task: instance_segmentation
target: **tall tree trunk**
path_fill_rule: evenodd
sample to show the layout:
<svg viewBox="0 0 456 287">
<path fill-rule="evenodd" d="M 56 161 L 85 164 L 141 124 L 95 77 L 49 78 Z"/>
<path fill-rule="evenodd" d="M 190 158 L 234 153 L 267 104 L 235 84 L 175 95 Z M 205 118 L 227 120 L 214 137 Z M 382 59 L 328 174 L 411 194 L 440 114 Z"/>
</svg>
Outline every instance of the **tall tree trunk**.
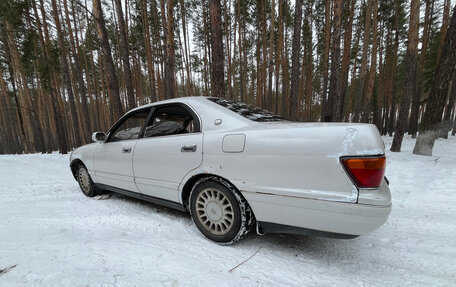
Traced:
<svg viewBox="0 0 456 287">
<path fill-rule="evenodd" d="M 369 43 L 371 27 L 372 5 L 373 0 L 367 0 L 366 12 L 364 29 L 363 42 L 363 46 L 361 64 L 360 70 L 359 81 L 357 92 L 355 100 L 354 115 L 353 122 L 359 122 L 361 113 L 361 106 L 364 93 L 364 89 L 367 72 L 367 63 L 368 59 L 367 59 L 369 51 Z"/>
<path fill-rule="evenodd" d="M 390 137 L 391 135 L 392 137 L 395 126 L 396 118 L 397 94 L 397 87 L 396 82 L 398 78 L 394 76 L 397 74 L 397 66 L 399 46 L 399 41 L 400 27 L 397 14 L 398 16 L 400 8 L 399 2 L 395 1 L 395 11 L 394 24 L 395 32 L 394 43 L 393 56 L 392 71 L 391 76 L 393 77 L 391 85 L 392 85 L 391 105 L 390 107 L 388 119 L 389 118 L 387 131 Z"/>
<path fill-rule="evenodd" d="M 292 71 L 291 80 L 290 103 L 289 117 L 293 122 L 298 120 L 297 108 L 298 104 L 300 76 L 300 42 L 302 19 L 302 12 L 303 0 L 295 0 L 295 14 L 293 31 L 292 54 Z"/>
<path fill-rule="evenodd" d="M 97 30 L 98 35 L 100 39 L 100 43 L 107 76 L 108 93 L 110 97 L 110 101 L 114 118 L 118 119 L 122 116 L 123 112 L 122 104 L 121 102 L 117 77 L 115 72 L 115 68 L 113 60 L 104 18 L 101 4 L 101 0 L 92 0 L 93 6 L 93 11 L 95 19 Z"/>
<path fill-rule="evenodd" d="M 149 26 L 149 22 L 147 5 L 148 1 L 146 0 L 141 0 L 142 17 L 144 30 L 145 47 L 146 51 L 147 63 L 147 69 L 148 75 L 151 94 L 151 101 L 158 101 L 156 92 L 155 73 L 155 67 L 153 59 L 153 50 L 151 47 L 151 40 L 154 40 L 150 33 Z"/>
<path fill-rule="evenodd" d="M 1 105 L 4 110 L 2 113 L 3 118 L 2 119 L 2 124 L 4 124 L 7 135 L 6 135 L 9 140 L 8 143 L 8 148 L 7 153 L 21 153 L 21 148 L 19 142 L 17 141 L 18 137 L 15 127 L 17 126 L 12 114 L 11 109 L 10 99 L 8 93 L 7 83 L 6 83 L 1 65 L 0 66 L 0 95 L 2 98 Z"/>
<path fill-rule="evenodd" d="M 370 109 L 373 91 L 375 82 L 377 63 L 378 35 L 378 30 L 377 32 L 378 26 L 378 0 L 372 0 L 372 46 L 371 57 L 370 70 L 368 74 L 368 80 L 365 84 L 365 93 L 364 98 L 363 109 L 362 122 L 367 123 L 369 122 L 370 114 Z"/>
<path fill-rule="evenodd" d="M 327 97 L 327 93 L 329 77 L 329 59 L 330 49 L 331 27 L 331 1 L 325 1 L 325 25 L 324 34 L 325 44 L 323 58 L 323 86 L 322 91 L 321 114 L 321 121 L 325 120 L 327 104 L 326 105 Z"/>
<path fill-rule="evenodd" d="M 267 19 L 266 12 L 266 5 L 265 0 L 261 0 L 261 21 L 262 25 L 260 30 L 261 32 L 262 50 L 261 55 L 262 53 L 261 69 L 258 70 L 259 73 L 261 70 L 260 82 L 262 83 L 258 87 L 260 91 L 260 103 L 258 106 L 265 108 L 267 105 L 267 69 L 268 65 L 267 44 L 267 34 L 266 17 Z"/>
<path fill-rule="evenodd" d="M 451 135 L 454 136 L 456 135 L 456 107 L 454 107 L 453 110 L 453 123 Z"/>
<path fill-rule="evenodd" d="M 221 12 L 221 5 L 220 0 L 209 0 L 209 9 L 211 28 L 211 44 L 212 58 L 211 65 L 212 69 L 211 78 L 211 96 L 226 98 L 225 92 L 224 69 L 224 56 L 223 37 L 222 33 Z"/>
<path fill-rule="evenodd" d="M 417 74 L 417 91 L 413 95 L 411 112 L 410 116 L 409 131 L 408 131 L 412 138 L 416 138 L 417 133 L 418 129 L 418 117 L 420 108 L 420 104 L 422 89 L 422 76 L 424 67 L 424 63 L 426 56 L 429 40 L 431 27 L 433 20 L 433 9 L 434 1 L 426 0 L 425 13 L 425 20 L 423 30 L 422 42 Z"/>
<path fill-rule="evenodd" d="M 385 84 L 377 84 L 377 92 L 373 92 L 375 100 L 373 101 L 374 107 L 373 112 L 373 125 L 374 123 L 381 134 L 382 132 L 382 123 L 385 115 L 384 111 L 385 94 L 384 89 L 385 91 Z M 385 79 L 384 68 L 385 70 L 384 61 L 384 44 L 385 24 L 380 14 L 379 19 L 380 17 L 380 34 L 378 38 L 378 59 L 379 57 L 378 64 L 378 81 L 373 81 L 379 83 L 384 83 Z M 375 88 L 375 82 L 374 85 Z"/>
<path fill-rule="evenodd" d="M 187 35 L 186 12 L 184 0 L 180 0 L 181 11 L 182 19 L 182 25 L 184 41 L 184 48 L 185 62 L 185 66 L 187 77 L 187 86 L 186 88 L 188 92 L 188 95 L 191 96 L 193 95 L 193 88 L 191 75 L 191 71 L 190 60 L 188 54 L 189 54 L 187 40 L 188 42 Z"/>
<path fill-rule="evenodd" d="M 51 64 L 49 65 L 50 71 L 46 76 L 47 83 L 51 100 L 51 107 L 52 111 L 53 119 L 55 123 L 55 130 L 54 132 L 57 139 L 57 146 L 60 152 L 63 154 L 67 153 L 69 149 L 67 133 L 65 128 L 65 124 L 63 116 L 63 112 L 59 104 L 59 97 L 57 89 L 57 84 L 54 79 L 55 72 L 55 67 Z M 49 52 L 48 50 L 51 44 L 50 41 L 44 5 L 44 1 L 40 0 L 40 7 L 41 17 L 39 17 L 34 3 L 35 15 L 38 18 L 42 19 L 44 37 L 44 59 L 47 63 L 49 60 Z"/>
<path fill-rule="evenodd" d="M 287 118 L 289 113 L 289 108 L 290 102 L 289 104 L 290 94 L 290 88 L 289 81 L 290 77 L 289 70 L 289 55 L 288 50 L 289 41 L 285 41 L 284 53 L 283 57 L 282 66 L 282 79 L 283 77 L 282 84 L 282 115 Z M 285 35 L 284 39 L 288 39 L 288 28 L 286 24 L 285 26 Z"/>
<path fill-rule="evenodd" d="M 283 84 L 283 76 L 280 78 L 280 74 L 283 58 L 283 4 L 284 0 L 279 0 L 278 3 L 278 21 L 277 19 L 278 27 L 278 33 L 276 49 L 275 56 L 276 57 L 275 62 L 275 75 L 276 79 L 275 84 L 276 94 L 275 103 L 275 107 L 274 111 L 279 114 L 279 79 L 281 79 L 282 79 L 282 86 Z M 283 93 L 281 97 L 284 97 Z"/>
<path fill-rule="evenodd" d="M 419 0 L 411 0 L 411 4 L 410 19 L 408 41 L 407 49 L 404 61 L 405 63 L 405 71 L 406 75 L 405 79 L 404 88 L 399 111 L 398 120 L 396 125 L 395 132 L 391 148 L 391 151 L 396 152 L 400 152 L 404 133 L 408 125 L 408 121 L 410 105 L 410 101 L 414 93 L 416 93 L 416 86 L 417 63 L 418 49 L 417 51 L 418 40 L 419 18 L 420 4 Z"/>
<path fill-rule="evenodd" d="M 127 92 L 128 109 L 132 109 L 136 106 L 135 97 L 132 80 L 132 75 L 130 66 L 129 53 L 128 41 L 127 36 L 127 28 L 125 23 L 122 9 L 121 0 L 115 0 L 115 8 L 117 15 L 117 19 L 119 26 L 119 31 L 120 35 L 119 36 L 120 52 L 123 64 L 124 72 L 125 83 Z M 148 37 L 146 40 L 149 41 Z"/>
<path fill-rule="evenodd" d="M 78 27 L 74 24 L 75 35 L 73 35 L 73 31 L 69 15 L 67 0 L 64 0 L 64 5 L 66 17 L 66 22 L 70 38 L 71 45 L 71 49 L 73 54 L 74 64 L 74 73 L 76 74 L 78 85 L 78 89 L 81 101 L 83 119 L 85 128 L 83 132 L 85 141 L 83 142 L 88 143 L 90 139 L 90 135 L 94 128 L 90 119 L 90 116 L 88 106 L 87 92 L 84 81 L 82 67 L 81 69 L 80 58 L 81 54 L 77 32 Z M 72 3 L 72 10 L 74 23 L 76 25 L 75 16 L 75 10 Z M 76 46 L 74 45 L 76 41 Z"/>
<path fill-rule="evenodd" d="M 360 50 L 359 45 L 361 38 L 361 33 L 363 28 L 360 24 L 360 21 L 358 17 L 357 25 L 356 38 L 355 43 L 353 47 L 353 55 L 355 55 L 354 60 L 353 67 L 351 75 L 351 80 L 350 95 L 347 99 L 347 107 L 345 110 L 345 121 L 350 121 L 353 119 L 353 115 L 356 97 L 357 85 L 358 85 L 357 76 L 357 71 L 359 68 L 359 62 L 357 56 Z M 344 92 L 347 93 L 347 90 Z M 345 84 L 348 85 L 348 83 Z"/>
<path fill-rule="evenodd" d="M 343 105 L 347 97 L 348 81 L 350 63 L 352 39 L 352 31 L 354 15 L 355 8 L 356 4 L 356 0 L 350 0 L 349 3 L 350 11 L 348 20 L 344 26 L 344 39 L 343 54 L 341 70 L 341 100 L 342 104 L 340 108 L 341 108 L 341 115 L 343 115 L 343 109 L 344 109 Z M 359 36 L 356 40 L 359 41 Z M 356 45 L 354 49 L 357 49 Z M 352 81 L 352 85 L 355 83 Z"/>
<path fill-rule="evenodd" d="M 276 1 L 272 0 L 271 7 L 270 32 L 269 30 L 269 57 L 268 78 L 268 85 L 267 104 L 266 108 L 270 110 L 272 110 L 273 97 L 273 89 L 272 85 L 273 81 L 274 59 L 274 36 L 275 14 L 275 2 Z"/>
<path fill-rule="evenodd" d="M 440 39 L 437 58 L 439 60 L 441 56 L 441 54 L 445 40 L 447 34 L 449 21 L 450 15 L 451 4 L 451 0 L 444 0 L 444 4 L 442 21 L 441 25 L 440 34 Z"/>
<path fill-rule="evenodd" d="M 66 42 L 63 33 L 58 11 L 57 6 L 56 0 L 51 0 L 52 7 L 52 11 L 54 20 L 56 27 L 58 39 L 59 50 L 60 58 L 65 86 L 68 95 L 68 99 L 70 107 L 71 119 L 72 126 L 74 130 L 74 143 L 76 147 L 81 145 L 80 132 L 79 126 L 78 115 L 76 108 L 71 79 L 70 70 L 67 58 Z"/>
<path fill-rule="evenodd" d="M 304 121 L 311 121 L 311 115 L 312 95 L 313 71 L 314 67 L 313 62 L 313 52 L 312 29 L 312 24 L 313 20 L 312 17 L 313 1 L 309 1 L 305 14 L 305 26 L 307 30 L 305 33 L 306 37 L 304 43 L 305 57 L 303 61 L 303 73 L 305 80 L 305 85 L 303 94 L 305 107 L 304 111 Z"/>
<path fill-rule="evenodd" d="M 456 72 L 454 72 L 453 78 L 450 83 L 449 85 L 448 92 L 449 96 L 448 97 L 448 102 L 446 106 L 443 118 L 443 121 L 441 125 L 439 137 L 447 139 L 448 137 L 448 133 L 451 129 L 452 127 L 451 114 L 454 109 L 456 97 Z"/>
<path fill-rule="evenodd" d="M 246 98 L 245 91 L 246 90 L 245 85 L 246 76 L 244 67 L 243 58 L 243 54 L 245 53 L 244 49 L 244 45 L 245 41 L 243 41 L 244 37 L 243 36 L 243 29 L 245 29 L 245 21 L 243 16 L 241 20 L 241 9 L 244 7 L 241 7 L 241 0 L 238 0 L 237 5 L 237 11 L 236 15 L 238 23 L 239 23 L 238 28 L 239 40 L 238 38 L 239 54 L 238 62 L 239 64 L 239 80 L 240 96 L 240 100 L 244 102 Z"/>
<path fill-rule="evenodd" d="M 334 121 L 339 122 L 343 119 L 341 117 L 342 113 L 343 102 L 342 99 L 342 90 L 340 69 L 340 51 L 341 29 L 343 1 L 341 0 L 335 0 L 333 10 L 333 26 L 332 41 L 331 66 L 330 86 L 325 118 L 325 122 L 330 122 Z"/>
<path fill-rule="evenodd" d="M 163 4 L 163 0 L 161 0 L 162 12 L 162 19 L 164 27 L 165 41 L 166 48 L 165 59 L 164 79 L 165 83 L 164 85 L 165 99 L 170 99 L 176 97 L 175 83 L 175 66 L 174 43 L 174 17 L 173 12 L 174 4 L 172 0 L 168 0 L 166 4 L 166 18 Z"/>
<path fill-rule="evenodd" d="M 227 84 L 228 88 L 227 93 L 227 98 L 231 99 L 233 98 L 232 81 L 232 72 L 231 43 L 230 39 L 232 38 L 230 26 L 231 26 L 230 21 L 229 15 L 230 9 L 230 5 L 229 3 L 227 7 L 227 0 L 224 0 L 224 24 L 225 38 L 227 65 Z"/>
<path fill-rule="evenodd" d="M 455 4 L 450 23 L 440 57 L 439 63 L 434 74 L 433 83 L 429 97 L 427 102 L 427 106 L 421 123 L 420 130 L 413 152 L 414 154 L 427 155 L 431 155 L 435 140 L 437 138 L 440 125 L 442 119 L 442 115 L 446 101 L 450 88 L 450 84 L 456 72 L 456 6 Z"/>
</svg>

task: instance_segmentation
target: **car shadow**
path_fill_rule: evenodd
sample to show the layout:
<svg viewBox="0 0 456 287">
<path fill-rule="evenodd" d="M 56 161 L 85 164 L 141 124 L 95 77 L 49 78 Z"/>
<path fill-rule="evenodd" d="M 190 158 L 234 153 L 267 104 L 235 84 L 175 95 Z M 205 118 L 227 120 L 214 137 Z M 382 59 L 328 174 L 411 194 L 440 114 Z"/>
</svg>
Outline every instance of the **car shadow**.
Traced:
<svg viewBox="0 0 456 287">
<path fill-rule="evenodd" d="M 292 234 L 281 234 L 275 233 L 262 235 L 258 235 L 255 228 L 243 239 L 232 246 L 241 248 L 246 247 L 257 246 L 272 252 L 279 249 L 281 254 L 284 252 L 291 256 L 299 256 L 303 255 L 320 257 L 323 256 L 328 259 L 337 258 L 340 251 L 348 252 L 355 256 L 359 247 L 358 245 L 360 238 L 350 239 L 338 239 Z M 161 213 L 164 216 L 176 220 L 182 219 L 189 222 L 188 226 L 194 225 L 189 213 L 173 209 L 168 207 L 115 193 L 105 193 L 110 195 L 110 199 L 126 202 L 136 206 L 140 206 L 145 212 Z"/>
<path fill-rule="evenodd" d="M 176 218 L 190 218 L 190 214 L 187 212 L 182 211 L 178 210 L 158 204 L 139 199 L 116 193 L 112 192 L 107 192 L 103 194 L 110 195 L 111 199 L 125 201 L 123 202 L 128 202 L 132 204 L 141 206 L 141 207 L 158 213 L 162 213 L 168 216 L 170 216 Z"/>
</svg>

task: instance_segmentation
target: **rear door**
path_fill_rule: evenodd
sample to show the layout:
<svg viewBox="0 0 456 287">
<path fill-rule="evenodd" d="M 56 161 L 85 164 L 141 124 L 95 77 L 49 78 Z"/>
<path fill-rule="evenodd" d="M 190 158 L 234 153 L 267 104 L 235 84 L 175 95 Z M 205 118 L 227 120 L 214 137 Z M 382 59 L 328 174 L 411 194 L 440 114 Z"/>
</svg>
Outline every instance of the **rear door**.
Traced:
<svg viewBox="0 0 456 287">
<path fill-rule="evenodd" d="M 203 135 L 200 130 L 200 122 L 197 116 L 190 107 L 183 104 L 169 104 L 156 107 L 151 118 L 147 124 L 144 132 L 144 136 L 136 145 L 133 158 L 135 181 L 138 188 L 141 193 L 151 196 L 175 202 L 179 202 L 178 188 L 185 175 L 200 165 L 202 161 L 203 141 Z"/>
<path fill-rule="evenodd" d="M 146 108 L 132 113 L 119 120 L 108 135 L 107 141 L 96 146 L 94 154 L 94 166 L 97 183 L 99 183 L 129 191 L 138 192 L 137 188 L 134 182 L 133 166 L 132 165 L 134 149 L 141 135 L 150 112 L 150 108 Z"/>
</svg>

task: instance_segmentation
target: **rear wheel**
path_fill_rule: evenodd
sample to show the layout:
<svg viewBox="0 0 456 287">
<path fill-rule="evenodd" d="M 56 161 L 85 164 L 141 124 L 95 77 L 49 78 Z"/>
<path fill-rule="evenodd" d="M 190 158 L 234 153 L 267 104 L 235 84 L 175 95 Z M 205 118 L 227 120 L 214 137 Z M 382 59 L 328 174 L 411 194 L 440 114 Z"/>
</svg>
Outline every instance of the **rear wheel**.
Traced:
<svg viewBox="0 0 456 287">
<path fill-rule="evenodd" d="M 225 181 L 212 176 L 212 178 L 205 178 L 197 182 L 190 196 L 190 209 L 193 221 L 199 230 L 208 238 L 219 243 L 230 244 L 240 240 L 248 233 L 253 222 L 253 215 L 250 208 L 247 203 L 235 188 Z"/>
<path fill-rule="evenodd" d="M 86 167 L 84 165 L 80 164 L 77 169 L 77 176 L 78 182 L 82 192 L 88 197 L 92 197 L 96 195 L 96 192 L 94 184 L 88 172 Z"/>
</svg>

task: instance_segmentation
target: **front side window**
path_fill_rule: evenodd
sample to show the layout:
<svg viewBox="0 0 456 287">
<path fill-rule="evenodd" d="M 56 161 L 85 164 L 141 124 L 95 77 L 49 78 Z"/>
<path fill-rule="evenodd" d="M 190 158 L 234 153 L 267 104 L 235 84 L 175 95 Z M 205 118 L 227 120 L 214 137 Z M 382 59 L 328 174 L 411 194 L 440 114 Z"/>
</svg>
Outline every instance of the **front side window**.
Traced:
<svg viewBox="0 0 456 287">
<path fill-rule="evenodd" d="M 118 141 L 134 139 L 138 139 L 140 136 L 141 130 L 145 123 L 147 119 L 150 109 L 145 109 L 147 110 L 140 111 L 133 114 L 127 118 L 116 128 L 113 131 L 109 141 L 113 142 L 114 141 Z"/>
<path fill-rule="evenodd" d="M 222 106 L 250 120 L 258 122 L 284 121 L 281 117 L 273 113 L 263 109 L 246 104 L 242 102 L 224 99 L 222 98 L 208 98 L 209 100 Z"/>
<path fill-rule="evenodd" d="M 193 116 L 191 112 L 184 107 L 180 105 L 168 105 L 170 106 L 157 107 L 154 113 L 146 127 L 144 133 L 144 137 L 151 137 L 171 135 L 184 134 L 190 133 L 199 132 L 199 125 L 197 119 Z"/>
</svg>

